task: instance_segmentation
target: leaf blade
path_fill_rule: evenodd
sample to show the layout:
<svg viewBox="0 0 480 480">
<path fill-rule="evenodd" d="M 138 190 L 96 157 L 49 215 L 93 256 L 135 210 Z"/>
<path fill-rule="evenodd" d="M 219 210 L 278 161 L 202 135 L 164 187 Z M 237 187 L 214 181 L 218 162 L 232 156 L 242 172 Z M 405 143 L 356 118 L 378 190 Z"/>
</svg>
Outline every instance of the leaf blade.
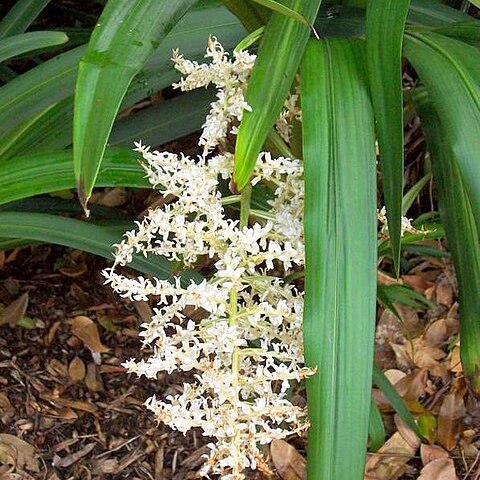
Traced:
<svg viewBox="0 0 480 480">
<path fill-rule="evenodd" d="M 375 113 L 382 171 L 383 189 L 395 269 L 398 276 L 400 264 L 403 183 L 404 163 L 402 67 L 401 57 L 402 53 L 402 41 L 410 0 L 370 0 L 367 7 L 366 22 L 366 47 L 367 67 L 373 106 Z"/>
<path fill-rule="evenodd" d="M 80 63 L 77 80 L 74 110 L 74 167 L 79 198 L 87 214 L 87 203 L 93 188 L 111 129 L 122 100 L 132 79 L 141 69 L 148 58 L 177 21 L 196 0 L 181 0 L 174 2 L 163 0 L 109 0 L 93 33 L 86 52 Z M 102 113 L 98 114 L 99 108 Z"/>
<path fill-rule="evenodd" d="M 307 456 L 308 478 L 327 480 L 343 478 L 363 478 L 371 399 L 370 395 L 376 298 L 376 210 L 374 122 L 363 65 L 363 45 L 361 41 L 326 40 L 319 42 L 309 41 L 301 69 L 302 84 L 303 144 L 305 171 L 305 219 L 306 267 L 304 321 L 304 344 L 306 365 L 318 368 L 318 373 L 307 380 L 307 397 L 311 424 Z M 345 451 L 349 451 L 349 462 L 339 461 Z"/>
<path fill-rule="evenodd" d="M 248 182 L 256 162 L 258 154 L 282 107 L 284 101 L 291 86 L 310 32 L 306 27 L 295 20 L 278 13 L 274 12 L 265 30 L 246 93 L 246 100 L 253 112 L 244 111 L 237 138 L 235 150 L 235 163 L 233 179 L 238 189 L 242 189 Z M 322 0 L 311 0 L 307 3 L 300 0 L 289 0 L 284 2 L 286 6 L 302 15 L 309 23 L 313 23 Z"/>
</svg>

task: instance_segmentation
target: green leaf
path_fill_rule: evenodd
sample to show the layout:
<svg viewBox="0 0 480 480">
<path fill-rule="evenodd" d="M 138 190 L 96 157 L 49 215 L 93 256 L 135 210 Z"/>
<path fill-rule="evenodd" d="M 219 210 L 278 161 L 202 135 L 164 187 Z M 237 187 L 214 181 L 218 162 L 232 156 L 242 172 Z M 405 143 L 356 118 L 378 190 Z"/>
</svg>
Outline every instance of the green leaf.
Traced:
<svg viewBox="0 0 480 480">
<path fill-rule="evenodd" d="M 480 48 L 480 21 L 471 19 L 467 21 L 459 22 L 454 23 L 444 27 L 436 28 L 434 32 L 447 36 L 452 37 L 476 47 L 476 48 Z"/>
<path fill-rule="evenodd" d="M 278 13 L 273 13 L 263 35 L 258 54 L 246 92 L 246 100 L 253 111 L 244 111 L 237 138 L 235 154 L 235 164 L 233 177 L 236 187 L 240 190 L 248 183 L 256 162 L 259 153 L 267 137 L 279 114 L 297 71 L 310 32 L 308 28 L 291 18 Z M 287 0 L 283 3 L 306 18 L 309 23 L 313 23 L 322 0 Z"/>
<path fill-rule="evenodd" d="M 71 151 L 61 151 L 61 152 L 37 154 L 13 159 L 0 163 L 0 204 L 32 196 L 67 189 L 75 188 L 75 180 L 73 172 L 73 160 Z M 145 179 L 145 173 L 138 163 L 139 156 L 129 150 L 116 148 L 108 150 L 99 173 L 98 186 L 124 186 L 146 188 L 151 187 L 150 183 Z"/>
<path fill-rule="evenodd" d="M 19 76 L 0 88 L 0 138 L 7 132 L 13 129 L 19 124 L 43 111 L 47 108 L 73 94 L 78 63 L 85 47 L 79 47 L 75 49 L 59 55 L 50 60 Z"/>
<path fill-rule="evenodd" d="M 109 259 L 113 259 L 113 253 L 112 245 L 120 242 L 119 234 L 112 233 L 111 229 L 88 223 L 83 221 L 46 214 L 17 212 L 0 212 L 0 237 L 13 237 L 41 242 L 53 243 L 82 250 Z M 145 258 L 139 254 L 130 264 L 131 267 L 141 272 L 153 275 L 161 279 L 171 278 L 174 265 L 161 256 Z M 199 280 L 197 272 L 186 272 L 182 277 L 182 284 L 188 285 L 191 279 Z"/>
<path fill-rule="evenodd" d="M 134 141 L 142 140 L 142 143 L 149 145 L 161 145 L 201 129 L 209 110 L 210 104 L 215 99 L 214 92 L 210 90 L 201 89 L 192 92 L 188 92 L 140 111 L 116 122 L 113 128 L 109 141 L 109 145 L 116 145 L 132 147 Z"/>
<path fill-rule="evenodd" d="M 310 423 L 307 457 L 308 479 L 336 480 L 343 479 L 363 479 L 371 398 L 371 379 L 376 302 L 376 249 L 377 241 L 374 121 L 366 77 L 363 41 L 331 40 L 318 41 L 310 40 L 301 67 L 302 82 L 303 142 L 305 177 L 305 210 L 304 224 L 306 252 L 304 327 L 305 365 L 318 368 L 317 373 L 306 381 Z M 343 459 L 348 451 L 348 463 Z"/>
<path fill-rule="evenodd" d="M 383 444 L 385 440 L 385 430 L 381 414 L 375 402 L 372 397 L 369 419 L 369 427 L 370 449 L 372 451 L 377 451 Z"/>
<path fill-rule="evenodd" d="M 408 19 L 409 23 L 427 26 L 440 27 L 452 23 L 472 19 L 469 15 L 436 0 L 411 0 L 411 4 Z"/>
<path fill-rule="evenodd" d="M 402 64 L 402 39 L 410 0 L 370 0 L 367 7 L 366 26 L 366 48 L 367 66 L 371 95 L 375 114 L 382 172 L 383 192 L 388 222 L 388 226 L 392 247 L 392 252 L 395 270 L 398 276 L 400 265 L 400 242 L 401 238 L 404 154 L 403 125 Z"/>
<path fill-rule="evenodd" d="M 111 129 L 120 105 L 130 83 L 166 35 L 196 0 L 178 0 L 174 2 L 167 0 L 109 0 L 94 30 L 86 52 L 80 63 L 76 86 L 74 116 L 74 166 L 79 198 L 86 212 L 88 200 L 92 192 Z"/>
<path fill-rule="evenodd" d="M 41 132 L 44 123 L 41 117 L 45 113 L 45 120 L 56 109 L 55 105 L 69 97 L 73 97 L 79 60 L 84 51 L 84 47 L 79 47 L 45 62 L 22 75 L 0 88 L 0 137 L 18 138 L 17 126 L 25 133 L 31 129 Z M 170 59 L 172 48 L 179 48 L 187 59 L 202 60 L 209 35 L 213 30 L 226 49 L 232 49 L 245 33 L 237 19 L 223 6 L 214 5 L 203 8 L 195 8 L 186 14 L 153 54 L 141 72 L 132 80 L 123 104 L 123 108 L 152 95 L 180 78 Z M 70 137 L 71 114 L 54 123 L 54 129 L 45 123 L 44 135 L 49 138 L 59 135 L 64 139 Z M 16 150 L 15 154 L 26 152 Z"/>
<path fill-rule="evenodd" d="M 478 153 L 480 149 L 480 95 L 480 52 L 475 48 L 451 38 L 434 33 L 411 33 L 405 36 L 405 53 L 424 83 L 436 111 L 445 127 L 446 141 L 454 150 L 460 174 L 475 216 L 477 226 L 480 226 L 480 165 L 478 161 Z"/>
<path fill-rule="evenodd" d="M 312 28 L 312 24 L 303 16 L 296 11 L 274 0 L 251 0 L 273 11 L 291 18 L 304 25 L 309 28 Z"/>
<path fill-rule="evenodd" d="M 477 213 L 466 183 L 465 176 L 459 154 L 462 150 L 459 145 L 450 143 L 451 137 L 448 133 L 452 126 L 438 115 L 433 103 L 424 92 L 416 91 L 412 96 L 421 119 L 422 126 L 432 158 L 433 172 L 437 187 L 441 217 L 447 234 L 448 244 L 452 254 L 459 286 L 460 308 L 460 347 L 463 369 L 473 383 L 474 391 L 478 394 L 480 390 L 480 324 L 479 318 L 480 304 L 480 233 Z M 465 104 L 457 111 L 460 117 L 464 111 Z M 470 135 L 477 135 L 473 130 Z"/>
<path fill-rule="evenodd" d="M 395 303 L 409 306 L 418 310 L 425 310 L 429 308 L 434 309 L 436 305 L 421 294 L 404 285 L 383 285 L 379 284 L 377 287 L 377 295 L 379 300 L 383 303 L 398 316 L 394 305 Z"/>
<path fill-rule="evenodd" d="M 0 39 L 10 36 L 23 33 L 32 23 L 40 13 L 48 4 L 51 0 L 17 0 L 14 5 L 0 22 Z"/>
<path fill-rule="evenodd" d="M 62 44 L 68 41 L 68 38 L 65 33 L 52 31 L 41 31 L 37 32 L 30 32 L 9 37 L 0 42 L 0 62 L 4 62 L 6 60 L 30 51 L 37 50 L 41 48 L 54 46 Z"/>
<path fill-rule="evenodd" d="M 252 32 L 264 26 L 264 21 L 261 14 L 255 7 L 252 0 L 243 0 L 240 2 L 237 0 L 221 0 L 225 5 L 233 14 L 237 16 L 248 31 Z"/>
<path fill-rule="evenodd" d="M 411 206 L 420 193 L 423 189 L 431 180 L 431 174 L 428 174 L 423 177 L 415 184 L 412 186 L 404 196 L 402 200 L 402 215 L 406 215 Z"/>
<path fill-rule="evenodd" d="M 42 111 L 28 118 L 8 131 L 0 137 L 0 158 L 2 161 L 13 157 L 25 155 L 32 153 L 40 153 L 46 151 L 50 151 L 59 150 L 71 145 L 72 139 L 73 101 L 72 97 L 70 97 L 49 106 Z"/>
<path fill-rule="evenodd" d="M 409 428 L 414 431 L 419 438 L 422 438 L 421 433 L 412 415 L 408 409 L 405 403 L 388 379 L 380 369 L 374 365 L 373 368 L 373 383 L 382 391 L 389 402 L 398 415 Z"/>
</svg>

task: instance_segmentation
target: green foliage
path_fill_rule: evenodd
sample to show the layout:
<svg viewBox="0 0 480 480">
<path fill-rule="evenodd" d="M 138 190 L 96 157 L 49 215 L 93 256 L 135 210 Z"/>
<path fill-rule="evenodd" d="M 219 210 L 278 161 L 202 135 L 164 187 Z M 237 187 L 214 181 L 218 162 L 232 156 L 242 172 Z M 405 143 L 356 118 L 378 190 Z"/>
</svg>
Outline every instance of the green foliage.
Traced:
<svg viewBox="0 0 480 480">
<path fill-rule="evenodd" d="M 65 216 L 78 213 L 69 202 L 48 203 L 46 196 L 59 189 L 73 188 L 77 181 L 84 208 L 94 186 L 146 187 L 146 182 L 133 154 L 123 149 L 139 138 L 157 146 L 198 129 L 214 93 L 206 91 L 180 95 L 117 120 L 118 113 L 157 93 L 179 78 L 170 62 L 171 50 L 178 47 L 187 58 L 201 60 L 209 33 L 217 36 L 228 51 L 245 37 L 247 31 L 257 31 L 247 42 L 261 41 L 246 99 L 253 111 L 244 114 L 236 144 L 234 181 L 240 190 L 247 186 L 258 154 L 265 145 L 287 157 L 303 141 L 306 190 L 305 221 L 306 256 L 305 353 L 307 363 L 320 371 L 306 383 L 312 427 L 309 434 L 308 480 L 361 479 L 369 430 L 373 450 L 380 446 L 384 437 L 379 414 L 370 400 L 377 256 L 392 258 L 398 269 L 402 249 L 436 255 L 434 248 L 416 243 L 447 236 L 460 286 L 461 341 L 462 364 L 476 392 L 480 392 L 480 301 L 480 176 L 478 156 L 480 149 L 480 21 L 437 0 L 331 1 L 321 7 L 321 0 L 243 1 L 167 1 L 108 0 L 97 24 L 53 32 L 41 31 L 37 19 L 49 0 L 19 0 L 0 22 L 0 58 L 4 83 L 0 90 L 0 249 L 39 242 L 59 243 L 110 258 L 111 244 L 118 242 L 126 223 L 99 224 L 100 217 L 113 214 L 92 206 L 92 224 Z M 432 161 L 433 181 L 437 192 L 442 223 L 424 223 L 426 232 L 400 234 L 401 217 L 431 177 L 430 171 L 403 197 L 403 105 L 418 111 Z M 302 62 L 303 133 L 298 126 L 290 147 L 271 130 Z M 374 114 L 381 156 L 383 185 L 391 238 L 377 246 L 375 214 L 376 202 L 374 139 Z M 406 287 L 379 287 L 378 296 L 390 309 L 400 302 L 420 309 L 430 304 Z M 417 426 L 389 383 L 374 369 L 374 380 L 406 423 L 418 433 Z M 139 258 L 131 265 L 143 272 L 168 279 L 173 267 L 159 257 L 153 261 Z M 420 84 L 403 97 L 401 57 L 402 53 L 418 75 Z M 20 54 L 38 65 L 19 75 L 10 60 Z M 253 189 L 252 206 L 265 207 L 268 190 Z M 321 39 L 316 41 L 306 24 L 313 24 Z M 184 280 L 201 278 L 192 271 Z M 48 47 L 48 59 L 38 51 Z"/>
<path fill-rule="evenodd" d="M 305 177 L 305 211 L 304 215 L 306 254 L 304 332 L 305 359 L 308 366 L 318 368 L 318 374 L 307 380 L 307 395 L 311 425 L 307 454 L 310 460 L 307 465 L 308 478 L 329 480 L 363 478 L 363 473 L 371 398 L 370 394 L 375 314 L 377 245 L 375 152 L 374 143 L 374 119 L 364 71 L 364 46 L 362 41 L 332 40 L 316 41 L 311 39 L 302 64 L 301 75 Z M 338 462 L 344 451 L 349 451 L 349 462 Z"/>
</svg>

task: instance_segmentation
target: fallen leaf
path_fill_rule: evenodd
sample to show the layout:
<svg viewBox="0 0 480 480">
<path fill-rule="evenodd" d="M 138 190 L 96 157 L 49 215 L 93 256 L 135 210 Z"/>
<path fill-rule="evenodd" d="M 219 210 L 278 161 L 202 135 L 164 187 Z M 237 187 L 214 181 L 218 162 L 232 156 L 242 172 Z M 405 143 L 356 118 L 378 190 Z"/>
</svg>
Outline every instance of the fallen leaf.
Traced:
<svg viewBox="0 0 480 480">
<path fill-rule="evenodd" d="M 82 264 L 76 266 L 70 267 L 65 267 L 59 268 L 59 272 L 68 277 L 72 278 L 76 278 L 81 276 L 86 273 L 88 269 L 86 264 L 82 262 Z"/>
<path fill-rule="evenodd" d="M 5 424 L 9 423 L 15 415 L 15 411 L 9 399 L 6 394 L 0 392 L 0 421 Z"/>
<path fill-rule="evenodd" d="M 448 458 L 441 458 L 432 461 L 425 466 L 421 471 L 418 480 L 457 480 L 458 478 L 456 474 L 453 460 Z"/>
<path fill-rule="evenodd" d="M 48 362 L 46 369 L 53 377 L 67 377 L 68 375 L 68 366 L 56 359 L 53 359 Z"/>
<path fill-rule="evenodd" d="M 405 440 L 399 432 L 395 432 L 377 452 L 369 456 L 365 469 L 365 480 L 390 480 L 399 478 L 405 472 L 407 464 L 415 454 L 420 442 L 418 439 L 412 444 Z"/>
<path fill-rule="evenodd" d="M 109 351 L 109 348 L 102 344 L 99 333 L 97 325 L 89 318 L 84 316 L 78 316 L 73 319 L 72 324 L 72 333 L 80 339 L 88 348 L 94 352 L 104 353 Z"/>
<path fill-rule="evenodd" d="M 446 450 L 450 451 L 454 449 L 456 445 L 463 426 L 462 424 L 462 420 L 465 414 L 464 395 L 463 391 L 452 391 L 445 396 L 440 407 L 437 420 L 437 440 Z"/>
<path fill-rule="evenodd" d="M 97 371 L 97 366 L 93 363 L 89 363 L 87 366 L 87 373 L 85 379 L 85 384 L 90 391 L 95 392 L 101 392 L 104 390 L 103 383 Z"/>
<path fill-rule="evenodd" d="M 306 476 L 306 462 L 303 456 L 292 446 L 285 441 L 281 440 L 274 440 L 271 442 L 270 451 L 271 457 L 277 471 L 279 477 L 283 480 L 305 480 Z"/>
<path fill-rule="evenodd" d="M 93 475 L 110 474 L 118 474 L 119 463 L 117 459 L 103 459 L 97 461 L 93 469 Z"/>
<path fill-rule="evenodd" d="M 84 401 L 78 401 L 61 398 L 51 394 L 45 392 L 39 395 L 41 398 L 54 404 L 60 406 L 65 407 L 69 407 L 74 409 L 88 412 L 94 414 L 99 410 L 94 404 Z"/>
<path fill-rule="evenodd" d="M 24 293 L 19 297 L 11 303 L 0 312 L 0 325 L 8 324 L 12 327 L 16 325 L 25 314 L 29 302 L 29 298 L 28 293 Z"/>
<path fill-rule="evenodd" d="M 150 323 L 154 314 L 154 313 L 149 303 L 145 301 L 135 301 L 134 304 L 135 308 L 143 321 L 143 322 Z"/>
<path fill-rule="evenodd" d="M 86 373 L 86 368 L 84 363 L 79 357 L 75 357 L 70 363 L 68 370 L 69 375 L 73 383 L 82 381 L 85 377 Z"/>
<path fill-rule="evenodd" d="M 55 454 L 52 462 L 54 467 L 61 468 L 66 468 L 72 465 L 92 451 L 96 445 L 96 443 L 91 443 L 86 445 L 78 451 L 64 457 L 60 457 L 56 454 Z"/>
<path fill-rule="evenodd" d="M 35 448 L 31 445 L 23 440 L 13 435 L 7 434 L 0 434 L 0 463 L 13 466 L 18 470 L 22 470 L 26 469 L 33 472 L 39 472 L 40 470 L 39 462 L 35 453 Z"/>
<path fill-rule="evenodd" d="M 422 444 L 420 450 L 422 462 L 424 466 L 431 462 L 435 460 L 449 458 L 449 453 L 439 446 L 435 445 Z"/>
</svg>

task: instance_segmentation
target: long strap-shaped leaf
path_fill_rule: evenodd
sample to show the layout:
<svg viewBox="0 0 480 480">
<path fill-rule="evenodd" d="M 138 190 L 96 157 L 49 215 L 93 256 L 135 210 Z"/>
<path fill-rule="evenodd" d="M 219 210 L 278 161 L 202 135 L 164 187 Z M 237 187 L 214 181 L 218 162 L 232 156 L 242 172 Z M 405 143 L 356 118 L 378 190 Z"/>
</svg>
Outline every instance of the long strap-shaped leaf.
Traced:
<svg viewBox="0 0 480 480">
<path fill-rule="evenodd" d="M 388 226 L 392 247 L 393 258 L 397 274 L 399 270 L 402 210 L 404 155 L 403 122 L 402 67 L 401 62 L 403 34 L 409 6 L 411 0 L 369 0 L 367 8 L 366 25 L 366 46 L 367 66 L 370 88 L 376 121 L 382 171 L 384 198 L 387 212 Z"/>
<path fill-rule="evenodd" d="M 242 189 L 249 180 L 256 162 L 258 154 L 278 116 L 290 88 L 301 59 L 310 31 L 306 26 L 296 20 L 282 14 L 274 12 L 267 26 L 261 42 L 258 54 L 246 94 L 246 100 L 252 109 L 252 113 L 245 110 L 239 130 L 236 145 L 235 158 L 234 181 L 238 189 Z M 312 24 L 320 6 L 322 0 L 284 0 L 284 5 L 296 11 Z"/>
<path fill-rule="evenodd" d="M 31 24 L 51 0 L 17 0 L 15 4 L 5 16 L 0 23 L 0 39 L 10 36 L 23 33 Z"/>
<path fill-rule="evenodd" d="M 140 70 L 146 61 L 166 35 L 196 0 L 109 0 L 94 30 L 85 55 L 80 63 L 76 88 L 74 122 L 74 161 L 79 197 L 85 209 L 94 185 L 112 125 L 126 91 L 132 79 Z"/>
<path fill-rule="evenodd" d="M 112 251 L 112 245 L 119 242 L 120 236 L 111 232 L 108 228 L 73 219 L 48 214 L 17 212 L 0 212 L 0 237 L 10 237 L 28 239 L 43 242 L 58 244 L 82 250 L 109 259 L 113 259 Z M 151 274 L 164 279 L 171 275 L 173 265 L 163 257 L 158 257 L 146 259 L 138 256 L 131 264 L 132 268 L 145 273 Z"/>
<path fill-rule="evenodd" d="M 75 187 L 75 179 L 73 173 L 73 160 L 71 151 L 59 151 L 61 152 L 31 155 L 19 158 L 14 158 L 0 164 L 0 205 L 20 199 L 32 196 Z M 114 148 L 107 151 L 104 162 L 99 172 L 98 186 L 123 186 L 145 188 L 152 187 L 145 177 L 145 172 L 138 163 L 138 156 L 129 150 L 120 148 Z"/>
<path fill-rule="evenodd" d="M 0 44 L 0 63 L 6 60 L 30 51 L 62 44 L 68 41 L 68 38 L 66 34 L 62 32 L 52 31 L 41 31 L 37 32 L 30 32 L 13 36 L 3 40 Z"/>
<path fill-rule="evenodd" d="M 307 381 L 307 397 L 311 428 L 308 435 L 308 480 L 363 479 L 371 396 L 371 380 L 376 300 L 376 195 L 374 134 L 374 121 L 363 64 L 364 60 L 363 41 L 331 40 L 318 42 L 311 40 L 301 67 L 305 174 L 305 226 L 306 260 L 304 328 L 305 360 L 308 366 L 318 368 L 318 372 Z"/>
<path fill-rule="evenodd" d="M 480 230 L 475 220 L 475 211 L 466 187 L 460 163 L 452 144 L 449 143 L 448 126 L 441 121 L 427 95 L 416 92 L 412 96 L 420 116 L 428 147 L 432 157 L 433 172 L 439 199 L 440 211 L 447 235 L 449 249 L 451 249 L 459 285 L 460 307 L 460 335 L 462 364 L 465 372 L 473 381 L 473 386 L 476 393 L 480 393 Z M 457 110 L 460 116 L 463 111 L 463 106 Z"/>
<path fill-rule="evenodd" d="M 433 33 L 412 33 L 405 36 L 405 53 L 424 83 L 432 103 L 440 118 L 445 129 L 446 140 L 452 147 L 458 163 L 459 173 L 467 191 L 478 227 L 480 227 L 480 165 L 479 161 L 480 139 L 480 53 L 476 48 L 448 37 Z"/>
</svg>

